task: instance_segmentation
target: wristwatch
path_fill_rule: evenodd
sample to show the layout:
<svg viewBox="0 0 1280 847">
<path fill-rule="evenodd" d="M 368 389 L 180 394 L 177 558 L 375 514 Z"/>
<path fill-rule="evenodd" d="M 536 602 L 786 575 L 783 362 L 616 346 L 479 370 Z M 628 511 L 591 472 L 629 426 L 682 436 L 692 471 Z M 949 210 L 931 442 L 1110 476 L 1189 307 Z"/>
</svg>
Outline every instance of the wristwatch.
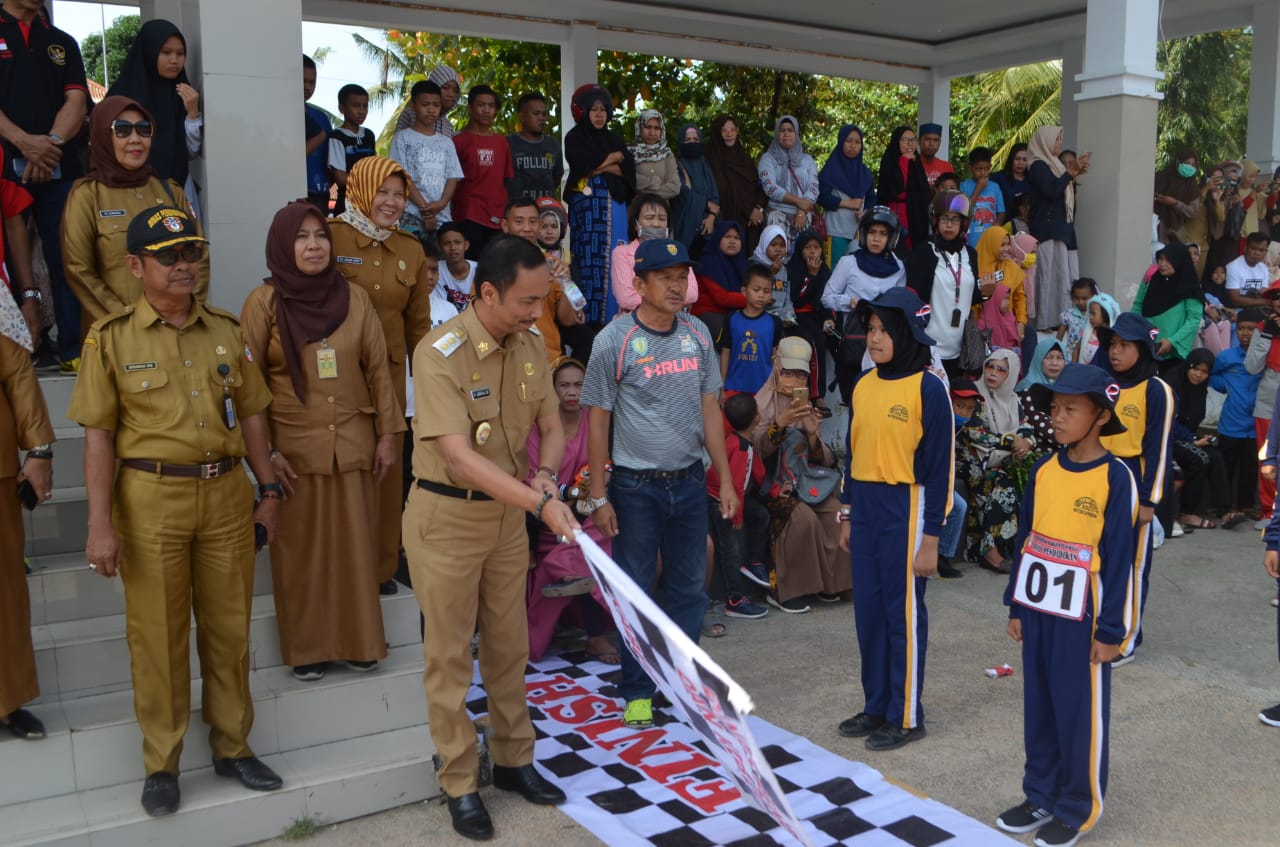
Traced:
<svg viewBox="0 0 1280 847">
<path fill-rule="evenodd" d="M 259 484 L 258 491 L 260 496 L 264 496 L 270 493 L 273 493 L 278 496 L 283 497 L 284 492 L 282 484 L 278 482 Z"/>
<path fill-rule="evenodd" d="M 593 513 L 605 505 L 609 502 L 607 497 L 601 497 L 599 498 L 588 498 L 582 501 L 582 513 L 588 515 Z"/>
<path fill-rule="evenodd" d="M 23 290 L 21 293 L 21 297 L 24 302 L 33 299 L 38 302 L 42 302 L 42 295 L 40 289 L 29 288 Z"/>
<path fill-rule="evenodd" d="M 52 460 L 53 454 L 50 443 L 36 445 L 26 452 L 26 459 L 39 459 Z"/>
</svg>

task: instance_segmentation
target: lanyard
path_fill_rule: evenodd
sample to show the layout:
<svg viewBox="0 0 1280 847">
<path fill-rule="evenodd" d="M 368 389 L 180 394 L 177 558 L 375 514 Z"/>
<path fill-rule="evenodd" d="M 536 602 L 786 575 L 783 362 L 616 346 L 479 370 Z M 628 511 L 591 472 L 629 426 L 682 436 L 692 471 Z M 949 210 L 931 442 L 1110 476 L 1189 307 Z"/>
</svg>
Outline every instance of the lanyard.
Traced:
<svg viewBox="0 0 1280 847">
<path fill-rule="evenodd" d="M 942 257 L 955 282 L 955 304 L 958 309 L 960 306 L 961 286 L 963 263 L 962 254 L 957 254 L 957 261 L 955 267 L 952 267 L 946 251 L 942 251 Z"/>
</svg>

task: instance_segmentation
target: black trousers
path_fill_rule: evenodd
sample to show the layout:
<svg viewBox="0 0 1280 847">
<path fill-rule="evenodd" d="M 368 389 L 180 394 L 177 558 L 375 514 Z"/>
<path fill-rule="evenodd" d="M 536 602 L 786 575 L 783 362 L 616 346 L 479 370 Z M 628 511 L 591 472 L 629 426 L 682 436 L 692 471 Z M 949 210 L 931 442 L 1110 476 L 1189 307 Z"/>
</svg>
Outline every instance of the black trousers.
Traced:
<svg viewBox="0 0 1280 847">
<path fill-rule="evenodd" d="M 1246 511 L 1254 507 L 1256 503 L 1258 484 L 1258 475 L 1257 442 L 1254 436 L 1239 438 L 1219 435 L 1219 450 L 1224 459 L 1232 510 Z"/>
</svg>

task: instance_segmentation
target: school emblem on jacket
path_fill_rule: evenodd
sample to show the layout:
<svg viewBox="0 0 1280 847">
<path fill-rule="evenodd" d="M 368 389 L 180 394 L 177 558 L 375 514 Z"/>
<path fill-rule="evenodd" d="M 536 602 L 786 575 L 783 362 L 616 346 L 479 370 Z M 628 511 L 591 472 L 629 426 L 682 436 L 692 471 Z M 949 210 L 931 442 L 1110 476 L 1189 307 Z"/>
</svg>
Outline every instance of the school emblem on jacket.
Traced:
<svg viewBox="0 0 1280 847">
<path fill-rule="evenodd" d="M 1099 516 L 1099 509 L 1097 501 L 1093 498 L 1089 496 L 1084 496 L 1076 499 L 1073 505 L 1073 512 L 1095 519 Z"/>
<path fill-rule="evenodd" d="M 1133 403 L 1126 403 L 1120 410 L 1121 417 L 1137 420 L 1141 415 L 1141 411 L 1137 404 Z"/>
<path fill-rule="evenodd" d="M 66 65 L 66 49 L 59 45 L 50 45 L 47 50 L 47 54 L 52 62 L 57 65 L 62 66 Z"/>
<path fill-rule="evenodd" d="M 896 404 L 888 410 L 888 418 L 901 422 L 907 422 L 909 419 L 909 412 L 905 405 L 900 404 Z"/>
</svg>

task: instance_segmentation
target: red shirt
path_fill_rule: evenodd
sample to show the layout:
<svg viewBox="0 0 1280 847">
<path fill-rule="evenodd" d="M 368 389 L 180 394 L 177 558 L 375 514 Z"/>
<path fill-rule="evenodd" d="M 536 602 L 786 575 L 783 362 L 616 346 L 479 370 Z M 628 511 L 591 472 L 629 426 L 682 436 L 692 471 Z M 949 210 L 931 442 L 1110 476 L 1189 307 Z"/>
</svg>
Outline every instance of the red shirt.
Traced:
<svg viewBox="0 0 1280 847">
<path fill-rule="evenodd" d="M 953 171 L 953 167 L 946 160 L 936 157 L 931 160 L 927 160 L 921 155 L 920 161 L 928 179 L 929 184 L 932 189 L 940 175 Z"/>
<path fill-rule="evenodd" d="M 500 229 L 508 196 L 505 180 L 514 177 L 514 169 L 509 146 L 505 137 L 499 134 L 485 135 L 464 131 L 454 136 L 453 140 L 464 176 L 457 184 L 452 200 L 452 215 L 455 220 L 468 220 L 492 229 Z"/>
<path fill-rule="evenodd" d="M 0 178 L 0 281 L 9 286 L 10 282 L 4 265 L 6 252 L 5 248 L 3 220 L 20 214 L 30 206 L 33 201 L 31 195 L 18 184 L 10 180 Z M 7 164 L 7 159 L 0 154 L 0 164 Z"/>
</svg>

